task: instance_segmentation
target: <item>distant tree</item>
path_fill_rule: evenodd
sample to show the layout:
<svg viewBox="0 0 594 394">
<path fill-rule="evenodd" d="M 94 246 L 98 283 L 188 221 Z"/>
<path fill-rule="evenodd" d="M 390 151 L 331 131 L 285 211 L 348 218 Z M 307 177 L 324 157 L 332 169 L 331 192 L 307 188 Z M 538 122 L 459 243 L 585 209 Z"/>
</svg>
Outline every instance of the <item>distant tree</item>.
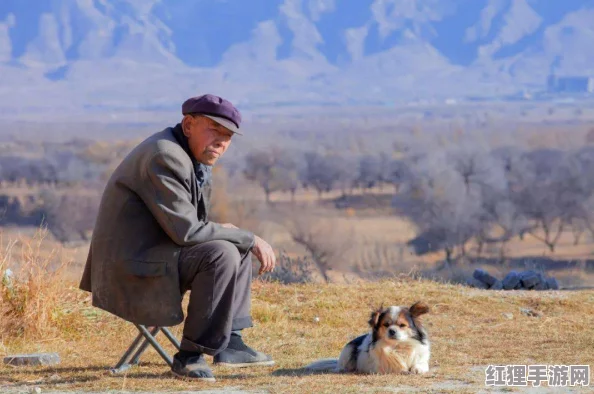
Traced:
<svg viewBox="0 0 594 394">
<path fill-rule="evenodd" d="M 356 181 L 357 186 L 363 189 L 369 189 L 374 187 L 380 183 L 382 179 L 382 163 L 380 157 L 371 155 L 365 155 L 360 158 L 358 168 L 358 173 L 355 181 Z"/>
<path fill-rule="evenodd" d="M 383 182 L 393 185 L 395 191 L 398 192 L 401 185 L 402 185 L 409 181 L 411 177 L 411 172 L 409 164 L 405 159 L 393 159 L 387 163 L 383 164 L 382 177 Z"/>
<path fill-rule="evenodd" d="M 344 257 L 351 251 L 354 244 L 354 234 L 351 229 L 345 230 L 340 228 L 345 224 L 340 225 L 331 221 L 316 219 L 308 215 L 299 214 L 291 217 L 288 227 L 289 232 L 294 242 L 304 247 L 311 256 L 312 259 L 326 282 L 330 281 L 328 271 L 334 267 L 340 265 L 344 265 Z"/>
<path fill-rule="evenodd" d="M 270 197 L 271 193 L 281 190 L 287 190 L 294 194 L 297 187 L 297 178 L 298 174 L 297 163 L 286 149 L 275 148 L 264 150 L 255 150 L 248 153 L 245 159 L 245 164 L 243 173 L 246 179 L 257 182 L 264 192 L 266 197 L 266 202 L 270 204 Z"/>
<path fill-rule="evenodd" d="M 524 154 L 521 160 L 510 174 L 512 200 L 521 213 L 536 225 L 529 228 L 528 233 L 545 244 L 551 252 L 555 251 L 555 246 L 568 223 L 568 218 L 561 201 L 564 181 L 561 168 L 564 164 L 564 152 L 554 149 L 538 149 Z"/>
<path fill-rule="evenodd" d="M 476 147 L 467 146 L 463 146 L 447 151 L 447 157 L 448 163 L 458 174 L 461 177 L 466 193 L 471 193 L 473 188 L 491 187 L 492 178 L 497 176 L 501 177 L 500 181 L 503 181 L 503 175 L 494 164 L 487 152 Z"/>
<path fill-rule="evenodd" d="M 585 142 L 588 144 L 594 144 L 594 127 L 593 127 L 591 128 L 590 128 L 585 137 Z"/>
<path fill-rule="evenodd" d="M 0 159 L 0 178 L 2 181 L 15 182 L 24 181 L 30 184 L 45 183 L 56 183 L 58 180 L 58 170 L 51 160 L 44 158 L 30 158 L 15 156 L 2 156 Z"/>
<path fill-rule="evenodd" d="M 567 224 L 571 226 L 575 244 L 579 243 L 581 237 L 585 230 L 591 231 L 594 227 L 594 205 L 592 205 L 594 197 L 594 147 L 587 146 L 576 151 L 567 152 L 564 160 L 560 166 L 556 170 L 555 177 L 559 195 L 558 199 L 559 209 L 562 212 Z"/>
<path fill-rule="evenodd" d="M 346 189 L 344 186 L 350 183 L 352 178 L 350 174 L 356 173 L 356 170 L 350 171 L 350 168 L 345 168 L 343 158 L 336 155 L 328 156 L 324 156 L 316 152 L 305 152 L 304 157 L 305 167 L 301 174 L 303 178 L 302 183 L 308 187 L 311 186 L 318 192 L 318 197 L 321 198 L 323 193 L 332 191 L 336 184 L 340 182 L 344 193 Z"/>
<path fill-rule="evenodd" d="M 108 167 L 104 164 L 92 162 L 84 159 L 76 155 L 72 155 L 57 163 L 53 157 L 53 160 L 56 167 L 59 168 L 58 175 L 58 182 L 65 184 L 74 184 L 91 180 L 100 179 Z"/>
<path fill-rule="evenodd" d="M 100 195 L 98 191 L 92 192 L 87 189 L 73 189 L 61 195 L 51 190 L 44 190 L 41 195 L 43 202 L 42 210 L 46 226 L 56 239 L 63 243 L 79 241 L 88 241 L 94 227 L 100 200 Z"/>
<path fill-rule="evenodd" d="M 501 252 L 505 251 L 505 245 L 519 230 L 524 224 L 523 218 L 516 209 L 509 197 L 509 186 L 505 174 L 505 167 L 500 159 L 481 147 L 469 145 L 463 145 L 447 151 L 448 161 L 461 180 L 466 194 L 477 198 L 480 206 L 478 216 L 480 223 L 476 228 L 478 232 L 472 236 L 478 244 L 478 254 L 480 255 L 485 244 L 499 243 Z"/>
<path fill-rule="evenodd" d="M 495 149 L 491 150 L 490 155 L 496 162 L 496 165 L 500 166 L 504 171 L 505 174 L 508 175 L 514 171 L 516 166 L 522 161 L 523 150 L 515 146 L 502 146 Z"/>
<path fill-rule="evenodd" d="M 405 188 L 395 199 L 399 204 L 401 212 L 410 219 L 417 229 L 419 234 L 431 234 L 431 238 L 426 241 L 437 246 L 446 252 L 446 260 L 450 265 L 453 261 L 454 253 L 457 247 L 462 255 L 466 254 L 465 245 L 470 239 L 481 231 L 484 224 L 481 218 L 482 211 L 480 189 L 466 189 L 463 177 L 449 165 L 445 154 L 437 153 L 411 167 L 411 176 Z"/>
<path fill-rule="evenodd" d="M 389 153 L 384 152 L 380 152 L 378 159 L 380 168 L 379 169 L 378 184 L 381 191 L 386 184 L 391 184 L 392 176 L 392 170 L 393 170 L 392 166 L 394 161 Z"/>
<path fill-rule="evenodd" d="M 527 217 L 525 217 L 520 207 L 516 206 L 516 196 L 514 196 L 523 186 L 521 179 L 524 171 L 526 171 L 526 164 L 523 156 L 525 152 L 521 149 L 514 146 L 502 146 L 491 151 L 490 154 L 494 161 L 494 166 L 502 169 L 506 182 L 506 190 L 502 193 L 497 193 L 485 196 L 485 201 L 486 211 L 495 218 L 495 223 L 502 229 L 505 236 L 502 240 L 502 243 L 517 235 L 523 240 L 524 235 L 532 227 Z"/>
<path fill-rule="evenodd" d="M 270 194 L 276 190 L 275 179 L 277 172 L 275 158 L 271 152 L 263 150 L 258 150 L 248 153 L 245 159 L 245 165 L 243 173 L 246 179 L 256 182 L 263 190 L 265 194 L 266 202 L 270 204 Z"/>
<path fill-rule="evenodd" d="M 303 166 L 302 160 L 296 152 L 286 150 L 278 156 L 276 164 L 278 173 L 277 180 L 279 190 L 291 193 L 291 201 L 294 201 L 296 192 L 298 190 L 300 182 L 299 179 Z"/>
<path fill-rule="evenodd" d="M 574 240 L 573 245 L 575 246 L 579 245 L 581 239 L 583 235 L 586 231 L 587 229 L 586 220 L 576 217 L 572 217 L 569 222 Z"/>
<path fill-rule="evenodd" d="M 334 188 L 341 191 L 343 197 L 352 192 L 357 174 L 356 168 L 357 164 L 357 159 L 349 155 L 340 155 L 336 154 L 327 157 L 326 159 L 329 165 L 329 170 L 333 172 L 336 178 L 334 185 Z"/>
</svg>

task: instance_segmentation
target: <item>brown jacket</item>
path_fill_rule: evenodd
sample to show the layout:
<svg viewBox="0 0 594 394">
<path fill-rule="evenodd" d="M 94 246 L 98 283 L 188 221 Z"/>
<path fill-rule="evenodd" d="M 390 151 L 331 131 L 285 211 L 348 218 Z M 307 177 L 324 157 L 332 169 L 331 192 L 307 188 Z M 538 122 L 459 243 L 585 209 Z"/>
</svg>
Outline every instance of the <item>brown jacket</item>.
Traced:
<svg viewBox="0 0 594 394">
<path fill-rule="evenodd" d="M 87 259 L 80 285 L 81 290 L 92 292 L 92 305 L 107 311 L 129 321 L 150 326 L 172 326 L 181 323 L 184 318 L 181 306 L 182 296 L 179 285 L 178 260 L 181 248 L 211 240 L 225 240 L 235 244 L 242 255 L 249 252 L 254 242 L 254 235 L 249 231 L 225 228 L 207 219 L 208 193 L 197 185 L 195 169 L 196 162 L 191 155 L 180 124 L 167 128 L 149 137 L 132 150 L 116 169 L 109 180 L 103 193 Z"/>
</svg>

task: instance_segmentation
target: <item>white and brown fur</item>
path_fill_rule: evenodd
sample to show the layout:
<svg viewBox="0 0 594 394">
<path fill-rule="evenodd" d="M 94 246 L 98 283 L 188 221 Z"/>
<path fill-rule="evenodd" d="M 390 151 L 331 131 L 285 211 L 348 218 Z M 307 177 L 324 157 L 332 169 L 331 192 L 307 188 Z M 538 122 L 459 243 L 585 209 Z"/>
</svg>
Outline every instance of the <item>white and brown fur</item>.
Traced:
<svg viewBox="0 0 594 394">
<path fill-rule="evenodd" d="M 360 336 L 347 343 L 342 350 L 338 359 L 324 359 L 314 362 L 304 368 L 310 371 L 329 371 L 345 373 L 387 374 L 394 373 L 425 373 L 429 371 L 430 344 L 427 332 L 421 323 L 420 316 L 429 312 L 428 306 L 422 302 L 416 302 L 411 307 L 399 306 L 381 307 L 373 311 L 368 322 L 371 329 L 369 333 Z"/>
</svg>

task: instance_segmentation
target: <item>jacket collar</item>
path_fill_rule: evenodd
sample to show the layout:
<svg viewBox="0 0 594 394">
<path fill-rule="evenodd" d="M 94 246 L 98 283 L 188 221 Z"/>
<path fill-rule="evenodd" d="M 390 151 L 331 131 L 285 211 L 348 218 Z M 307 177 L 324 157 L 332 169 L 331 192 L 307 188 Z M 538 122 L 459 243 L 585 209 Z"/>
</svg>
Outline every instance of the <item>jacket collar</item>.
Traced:
<svg viewBox="0 0 594 394">
<path fill-rule="evenodd" d="M 203 164 L 197 161 L 192 153 L 190 149 L 188 140 L 183 131 L 181 123 L 178 123 L 172 130 L 173 134 L 177 141 L 191 159 L 195 171 L 197 183 L 200 188 L 206 183 L 210 181 L 211 171 L 211 167 Z"/>
</svg>

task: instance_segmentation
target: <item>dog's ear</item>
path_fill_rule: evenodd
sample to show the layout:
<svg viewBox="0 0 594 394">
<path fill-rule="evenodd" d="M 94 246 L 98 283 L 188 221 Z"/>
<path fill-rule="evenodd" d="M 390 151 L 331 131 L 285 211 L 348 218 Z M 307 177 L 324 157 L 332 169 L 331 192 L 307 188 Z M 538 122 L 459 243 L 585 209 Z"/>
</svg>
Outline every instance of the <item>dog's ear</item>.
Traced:
<svg viewBox="0 0 594 394">
<path fill-rule="evenodd" d="M 383 310 L 383 303 L 381 306 L 372 312 L 369 320 L 368 323 L 371 327 L 375 327 L 377 324 L 380 316 Z"/>
<path fill-rule="evenodd" d="M 411 316 L 414 318 L 416 318 L 420 316 L 429 312 L 429 308 L 427 304 L 421 301 L 419 301 L 415 303 L 409 308 Z"/>
</svg>

